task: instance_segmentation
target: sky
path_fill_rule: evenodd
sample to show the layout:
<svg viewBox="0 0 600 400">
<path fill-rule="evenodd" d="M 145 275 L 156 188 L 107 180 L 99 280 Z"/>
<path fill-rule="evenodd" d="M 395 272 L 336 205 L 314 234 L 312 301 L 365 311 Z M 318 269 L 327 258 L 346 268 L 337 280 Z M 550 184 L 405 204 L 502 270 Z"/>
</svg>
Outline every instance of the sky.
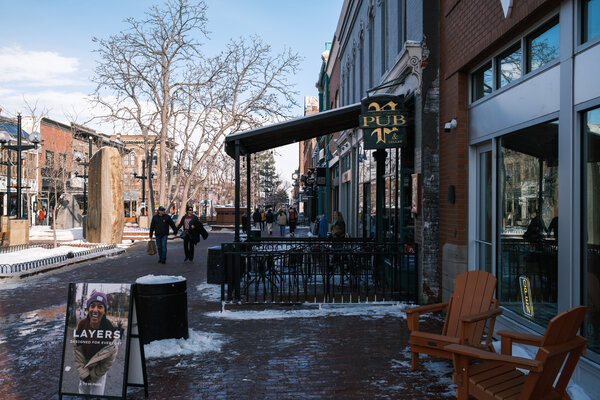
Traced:
<svg viewBox="0 0 600 400">
<path fill-rule="evenodd" d="M 131 17 L 140 20 L 151 5 L 164 3 L 147 0 L 113 0 L 93 1 L 71 0 L 0 0 L 0 105 L 2 116 L 15 116 L 17 111 L 26 112 L 25 100 L 32 105 L 37 104 L 38 111 L 47 108 L 49 117 L 60 122 L 76 121 L 107 134 L 115 133 L 110 126 L 88 121 L 93 115 L 84 99 L 95 89 L 90 80 L 97 61 L 92 37 L 107 38 L 125 29 L 124 19 Z M 206 0 L 208 21 L 209 40 L 203 47 L 208 54 L 215 54 L 231 38 L 257 35 L 271 45 L 275 53 L 291 48 L 303 57 L 300 70 L 292 79 L 298 92 L 296 116 L 301 116 L 304 95 L 317 96 L 315 85 L 321 65 L 321 54 L 325 49 L 325 43 L 332 40 L 344 0 Z M 282 179 L 290 181 L 298 163 L 289 161 L 298 159 L 298 144 L 276 149 L 276 167 Z"/>
</svg>

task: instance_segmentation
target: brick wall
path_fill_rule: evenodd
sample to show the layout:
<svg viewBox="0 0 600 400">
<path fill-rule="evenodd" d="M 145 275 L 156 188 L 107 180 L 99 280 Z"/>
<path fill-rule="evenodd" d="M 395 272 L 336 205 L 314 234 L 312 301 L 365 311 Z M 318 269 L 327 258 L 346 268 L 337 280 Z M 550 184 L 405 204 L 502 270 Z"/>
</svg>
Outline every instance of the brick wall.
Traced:
<svg viewBox="0 0 600 400">
<path fill-rule="evenodd" d="M 469 174 L 468 163 L 469 150 L 468 107 L 469 72 L 479 64 L 487 60 L 497 51 L 510 44 L 535 22 L 547 15 L 560 4 L 560 0 L 515 0 L 510 17 L 505 19 L 500 0 L 441 0 L 440 16 L 440 106 L 439 123 L 440 137 L 439 182 L 440 186 L 439 207 L 439 240 L 443 278 L 443 299 L 447 298 L 448 290 L 452 288 L 454 276 L 467 269 L 468 222 L 468 178 Z M 444 132 L 444 125 L 455 117 L 459 125 L 451 132 Z M 453 205 L 448 199 L 448 192 L 451 185 L 455 187 L 455 201 Z"/>
</svg>

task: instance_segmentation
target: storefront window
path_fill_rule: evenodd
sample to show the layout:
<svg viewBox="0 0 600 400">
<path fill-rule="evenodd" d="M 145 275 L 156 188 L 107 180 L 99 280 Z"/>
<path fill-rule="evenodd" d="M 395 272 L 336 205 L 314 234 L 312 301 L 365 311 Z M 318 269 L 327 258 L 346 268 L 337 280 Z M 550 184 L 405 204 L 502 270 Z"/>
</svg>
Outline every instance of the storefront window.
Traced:
<svg viewBox="0 0 600 400">
<path fill-rule="evenodd" d="M 549 62 L 557 58 L 559 54 L 559 27 L 558 18 L 554 19 L 531 36 L 527 38 L 527 72 L 531 72 L 539 68 Z"/>
<path fill-rule="evenodd" d="M 583 230 L 582 279 L 583 283 L 582 288 L 582 303 L 588 307 L 586 318 L 582 330 L 583 334 L 588 340 L 588 348 L 593 351 L 600 352 L 600 109 L 595 109 L 584 114 L 584 138 L 582 185 L 583 190 L 582 197 L 582 224 Z"/>
<path fill-rule="evenodd" d="M 472 101 L 475 101 L 479 99 L 492 93 L 493 76 L 492 73 L 492 66 L 491 61 L 475 72 L 472 76 Z"/>
<path fill-rule="evenodd" d="M 558 121 L 528 128 L 502 137 L 500 141 L 498 183 L 499 202 L 498 235 L 499 239 L 497 271 L 499 300 L 504 306 L 535 321 L 544 326 L 557 312 L 557 289 L 558 247 L 557 243 L 558 201 Z"/>
<path fill-rule="evenodd" d="M 582 35 L 582 42 L 585 42 L 594 38 L 600 35 L 600 0 L 583 0 L 582 3 L 582 23 L 583 30 Z"/>
</svg>

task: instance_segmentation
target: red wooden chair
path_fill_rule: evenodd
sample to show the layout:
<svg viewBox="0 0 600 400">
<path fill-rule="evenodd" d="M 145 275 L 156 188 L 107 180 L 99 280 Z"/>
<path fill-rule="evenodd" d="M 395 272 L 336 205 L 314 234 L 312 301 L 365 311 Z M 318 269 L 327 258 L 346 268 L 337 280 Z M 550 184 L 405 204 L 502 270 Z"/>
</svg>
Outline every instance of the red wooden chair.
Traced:
<svg viewBox="0 0 600 400">
<path fill-rule="evenodd" d="M 578 306 L 558 315 L 551 320 L 543 337 L 542 336 L 506 331 L 497 332 L 501 337 L 501 354 L 493 353 L 462 345 L 449 345 L 446 349 L 454 354 L 455 382 L 457 386 L 457 399 L 467 400 L 470 395 L 478 399 L 503 400 L 552 399 L 561 399 L 570 400 L 566 387 L 581 355 L 585 354 L 586 340 L 577 334 L 586 313 L 586 307 Z M 520 343 L 540 347 L 534 360 L 512 356 L 512 343 Z M 470 366 L 469 361 L 473 359 L 483 361 Z M 528 376 L 516 368 L 526 369 L 530 371 Z M 556 379 L 560 371 L 560 378 Z"/>
<path fill-rule="evenodd" d="M 491 349 L 492 334 L 496 317 L 502 313 L 497 301 L 493 296 L 497 281 L 493 275 L 484 271 L 475 270 L 460 274 L 456 279 L 454 291 L 448 302 L 430 305 L 421 306 L 403 310 L 407 315 L 407 323 L 411 332 L 409 340 L 411 355 L 411 365 L 413 371 L 419 369 L 419 353 L 452 359 L 452 354 L 445 350 L 445 346 L 452 344 L 467 344 Z M 446 310 L 445 322 L 441 333 L 437 334 L 419 331 L 419 316 L 427 313 Z M 481 345 L 486 323 L 489 319 L 487 339 L 485 345 Z"/>
</svg>

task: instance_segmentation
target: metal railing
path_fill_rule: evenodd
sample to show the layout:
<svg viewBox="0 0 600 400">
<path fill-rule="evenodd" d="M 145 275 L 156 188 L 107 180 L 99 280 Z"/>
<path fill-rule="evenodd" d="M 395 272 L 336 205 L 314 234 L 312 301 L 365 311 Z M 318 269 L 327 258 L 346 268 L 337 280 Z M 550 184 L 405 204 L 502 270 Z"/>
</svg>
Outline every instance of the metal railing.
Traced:
<svg viewBox="0 0 600 400">
<path fill-rule="evenodd" d="M 417 301 L 418 293 L 417 253 L 415 244 L 408 245 L 395 242 L 378 243 L 354 239 L 337 241 L 309 238 L 293 238 L 277 239 L 266 238 L 256 242 L 226 243 L 221 245 L 225 277 L 222 289 L 222 300 L 250 303 L 347 303 L 389 301 Z"/>
<path fill-rule="evenodd" d="M 104 251 L 116 248 L 116 244 L 101 244 L 89 249 L 71 252 L 67 254 L 48 257 L 36 260 L 13 264 L 0 264 L 0 274 L 5 275 L 33 271 L 41 267 L 54 264 L 60 263 L 72 258 L 77 258 Z"/>
</svg>

